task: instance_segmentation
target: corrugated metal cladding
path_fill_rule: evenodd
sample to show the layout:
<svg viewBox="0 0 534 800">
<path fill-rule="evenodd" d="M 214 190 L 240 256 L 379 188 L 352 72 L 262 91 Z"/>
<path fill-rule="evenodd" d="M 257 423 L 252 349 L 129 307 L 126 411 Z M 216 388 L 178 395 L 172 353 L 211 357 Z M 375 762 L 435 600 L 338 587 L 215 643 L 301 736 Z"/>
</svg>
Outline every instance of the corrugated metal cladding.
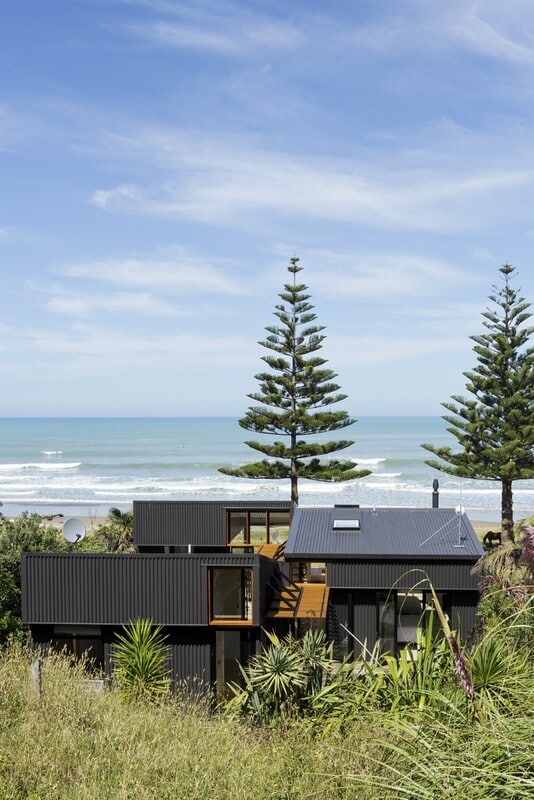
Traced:
<svg viewBox="0 0 534 800">
<path fill-rule="evenodd" d="M 211 661 L 212 649 L 210 636 L 211 632 L 208 628 L 182 629 L 164 630 L 169 636 L 168 640 L 171 650 L 171 673 L 173 677 L 174 689 L 183 688 L 194 691 L 198 689 L 204 693 L 212 680 L 211 669 Z"/>
<path fill-rule="evenodd" d="M 399 561 L 380 559 L 357 561 L 333 562 L 327 564 L 328 585 L 332 588 L 388 589 L 395 588 L 411 588 L 427 576 L 435 589 L 445 590 L 456 589 L 477 589 L 477 579 L 471 572 L 475 560 L 470 562 L 462 561 L 458 562 L 444 561 L 433 562 Z M 429 588 L 427 584 L 421 588 Z"/>
<path fill-rule="evenodd" d="M 330 558 L 352 556 L 404 556 L 434 558 L 480 558 L 484 552 L 466 515 L 456 513 L 455 509 L 385 508 L 334 507 L 330 508 L 296 508 L 285 552 L 286 558 L 300 559 L 310 557 L 324 560 Z M 359 520 L 360 529 L 348 530 L 333 530 L 334 519 Z"/>
<path fill-rule="evenodd" d="M 334 642 L 335 654 L 337 658 L 341 659 L 351 652 L 356 656 L 360 655 L 364 646 L 371 650 L 377 639 L 377 615 L 376 592 L 372 591 L 361 591 L 357 592 L 337 590 L 330 593 L 329 610 L 327 621 L 329 638 Z"/>
<path fill-rule="evenodd" d="M 377 610 L 375 593 L 357 592 L 359 593 L 351 593 L 353 603 L 352 608 L 353 614 L 352 625 L 351 629 L 356 639 L 349 636 L 348 647 L 347 653 L 352 649 L 356 656 L 362 652 L 364 646 L 371 651 L 377 639 Z"/>
<path fill-rule="evenodd" d="M 451 627 L 459 632 L 464 642 L 474 630 L 476 623 L 476 616 L 478 595 L 467 592 L 460 592 L 452 595 L 450 603 L 450 617 Z"/>
<path fill-rule="evenodd" d="M 212 555 L 116 554 L 61 554 L 37 553 L 23 555 L 22 568 L 23 621 L 28 624 L 75 624 L 120 625 L 136 618 L 150 618 L 157 625 L 208 625 L 206 571 L 205 566 L 208 562 L 213 565 L 249 566 L 259 572 L 259 555 Z"/>
<path fill-rule="evenodd" d="M 138 546 L 150 546 L 197 545 L 226 546 L 226 509 L 242 509 L 289 510 L 289 503 L 280 501 L 253 501 L 249 502 L 219 501 L 133 501 L 134 517 L 134 543 Z"/>
</svg>

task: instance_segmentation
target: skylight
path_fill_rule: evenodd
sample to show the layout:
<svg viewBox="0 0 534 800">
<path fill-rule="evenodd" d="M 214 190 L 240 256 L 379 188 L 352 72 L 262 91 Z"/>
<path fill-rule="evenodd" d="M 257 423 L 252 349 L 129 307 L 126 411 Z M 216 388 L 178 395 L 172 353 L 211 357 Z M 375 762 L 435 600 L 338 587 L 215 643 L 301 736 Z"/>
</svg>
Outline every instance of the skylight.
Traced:
<svg viewBox="0 0 534 800">
<path fill-rule="evenodd" d="M 356 530 L 356 531 L 360 530 L 360 519 L 333 519 L 333 530 L 343 530 L 347 531 Z"/>
</svg>

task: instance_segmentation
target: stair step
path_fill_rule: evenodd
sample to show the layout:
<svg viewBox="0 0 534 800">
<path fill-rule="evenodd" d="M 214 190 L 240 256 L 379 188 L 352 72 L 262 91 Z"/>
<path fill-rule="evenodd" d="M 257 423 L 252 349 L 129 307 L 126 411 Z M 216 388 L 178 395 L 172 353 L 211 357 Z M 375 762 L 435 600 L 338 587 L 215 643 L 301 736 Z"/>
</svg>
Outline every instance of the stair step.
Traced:
<svg viewBox="0 0 534 800">
<path fill-rule="evenodd" d="M 299 584 L 299 593 L 287 588 L 281 591 L 279 595 L 273 599 L 267 616 L 283 618 L 307 618 L 324 619 L 326 615 L 329 591 L 328 587 L 324 584 L 306 584 Z"/>
</svg>

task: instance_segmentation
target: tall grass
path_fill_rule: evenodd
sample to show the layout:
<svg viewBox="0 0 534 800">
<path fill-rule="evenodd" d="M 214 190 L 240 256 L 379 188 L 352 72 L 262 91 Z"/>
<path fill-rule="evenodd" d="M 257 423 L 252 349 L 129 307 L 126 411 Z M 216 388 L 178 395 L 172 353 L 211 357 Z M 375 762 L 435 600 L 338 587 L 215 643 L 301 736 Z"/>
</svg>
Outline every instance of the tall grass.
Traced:
<svg viewBox="0 0 534 800">
<path fill-rule="evenodd" d="M 5 800 L 96 800 L 106 796 L 118 800 L 273 800 L 381 800 L 405 797 L 437 800 L 521 799 L 534 796 L 534 711 L 524 694 L 514 709 L 511 688 L 504 709 L 495 706 L 483 725 L 453 709 L 436 717 L 426 708 L 407 709 L 403 716 L 377 708 L 363 709 L 341 730 L 332 730 L 328 736 L 318 737 L 305 718 L 278 727 L 257 729 L 242 721 L 211 714 L 206 703 L 182 695 L 160 703 L 135 702 L 125 707 L 119 694 L 107 689 L 97 695 L 85 692 L 83 669 L 57 654 L 43 662 L 40 694 L 31 685 L 28 655 L 16 646 L 0 655 L 0 799 Z"/>
</svg>

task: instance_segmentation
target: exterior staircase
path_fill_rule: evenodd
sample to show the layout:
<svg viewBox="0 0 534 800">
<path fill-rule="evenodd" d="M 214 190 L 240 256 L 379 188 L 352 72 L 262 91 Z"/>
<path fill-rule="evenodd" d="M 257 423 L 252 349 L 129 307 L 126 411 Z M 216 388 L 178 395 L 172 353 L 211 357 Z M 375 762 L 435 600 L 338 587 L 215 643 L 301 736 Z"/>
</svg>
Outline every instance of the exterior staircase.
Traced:
<svg viewBox="0 0 534 800">
<path fill-rule="evenodd" d="M 301 591 L 298 604 L 296 610 L 295 617 L 302 619 L 325 619 L 328 602 L 329 588 L 323 583 L 305 583 L 301 585 Z"/>
<path fill-rule="evenodd" d="M 276 560 L 282 560 L 284 555 L 285 549 L 285 542 L 281 543 L 275 543 L 263 544 L 258 550 L 258 554 Z"/>
<path fill-rule="evenodd" d="M 266 616 L 272 618 L 301 619 L 325 619 L 327 610 L 329 590 L 325 583 L 296 583 L 286 578 L 282 585 L 274 587 L 274 596 Z"/>
</svg>

